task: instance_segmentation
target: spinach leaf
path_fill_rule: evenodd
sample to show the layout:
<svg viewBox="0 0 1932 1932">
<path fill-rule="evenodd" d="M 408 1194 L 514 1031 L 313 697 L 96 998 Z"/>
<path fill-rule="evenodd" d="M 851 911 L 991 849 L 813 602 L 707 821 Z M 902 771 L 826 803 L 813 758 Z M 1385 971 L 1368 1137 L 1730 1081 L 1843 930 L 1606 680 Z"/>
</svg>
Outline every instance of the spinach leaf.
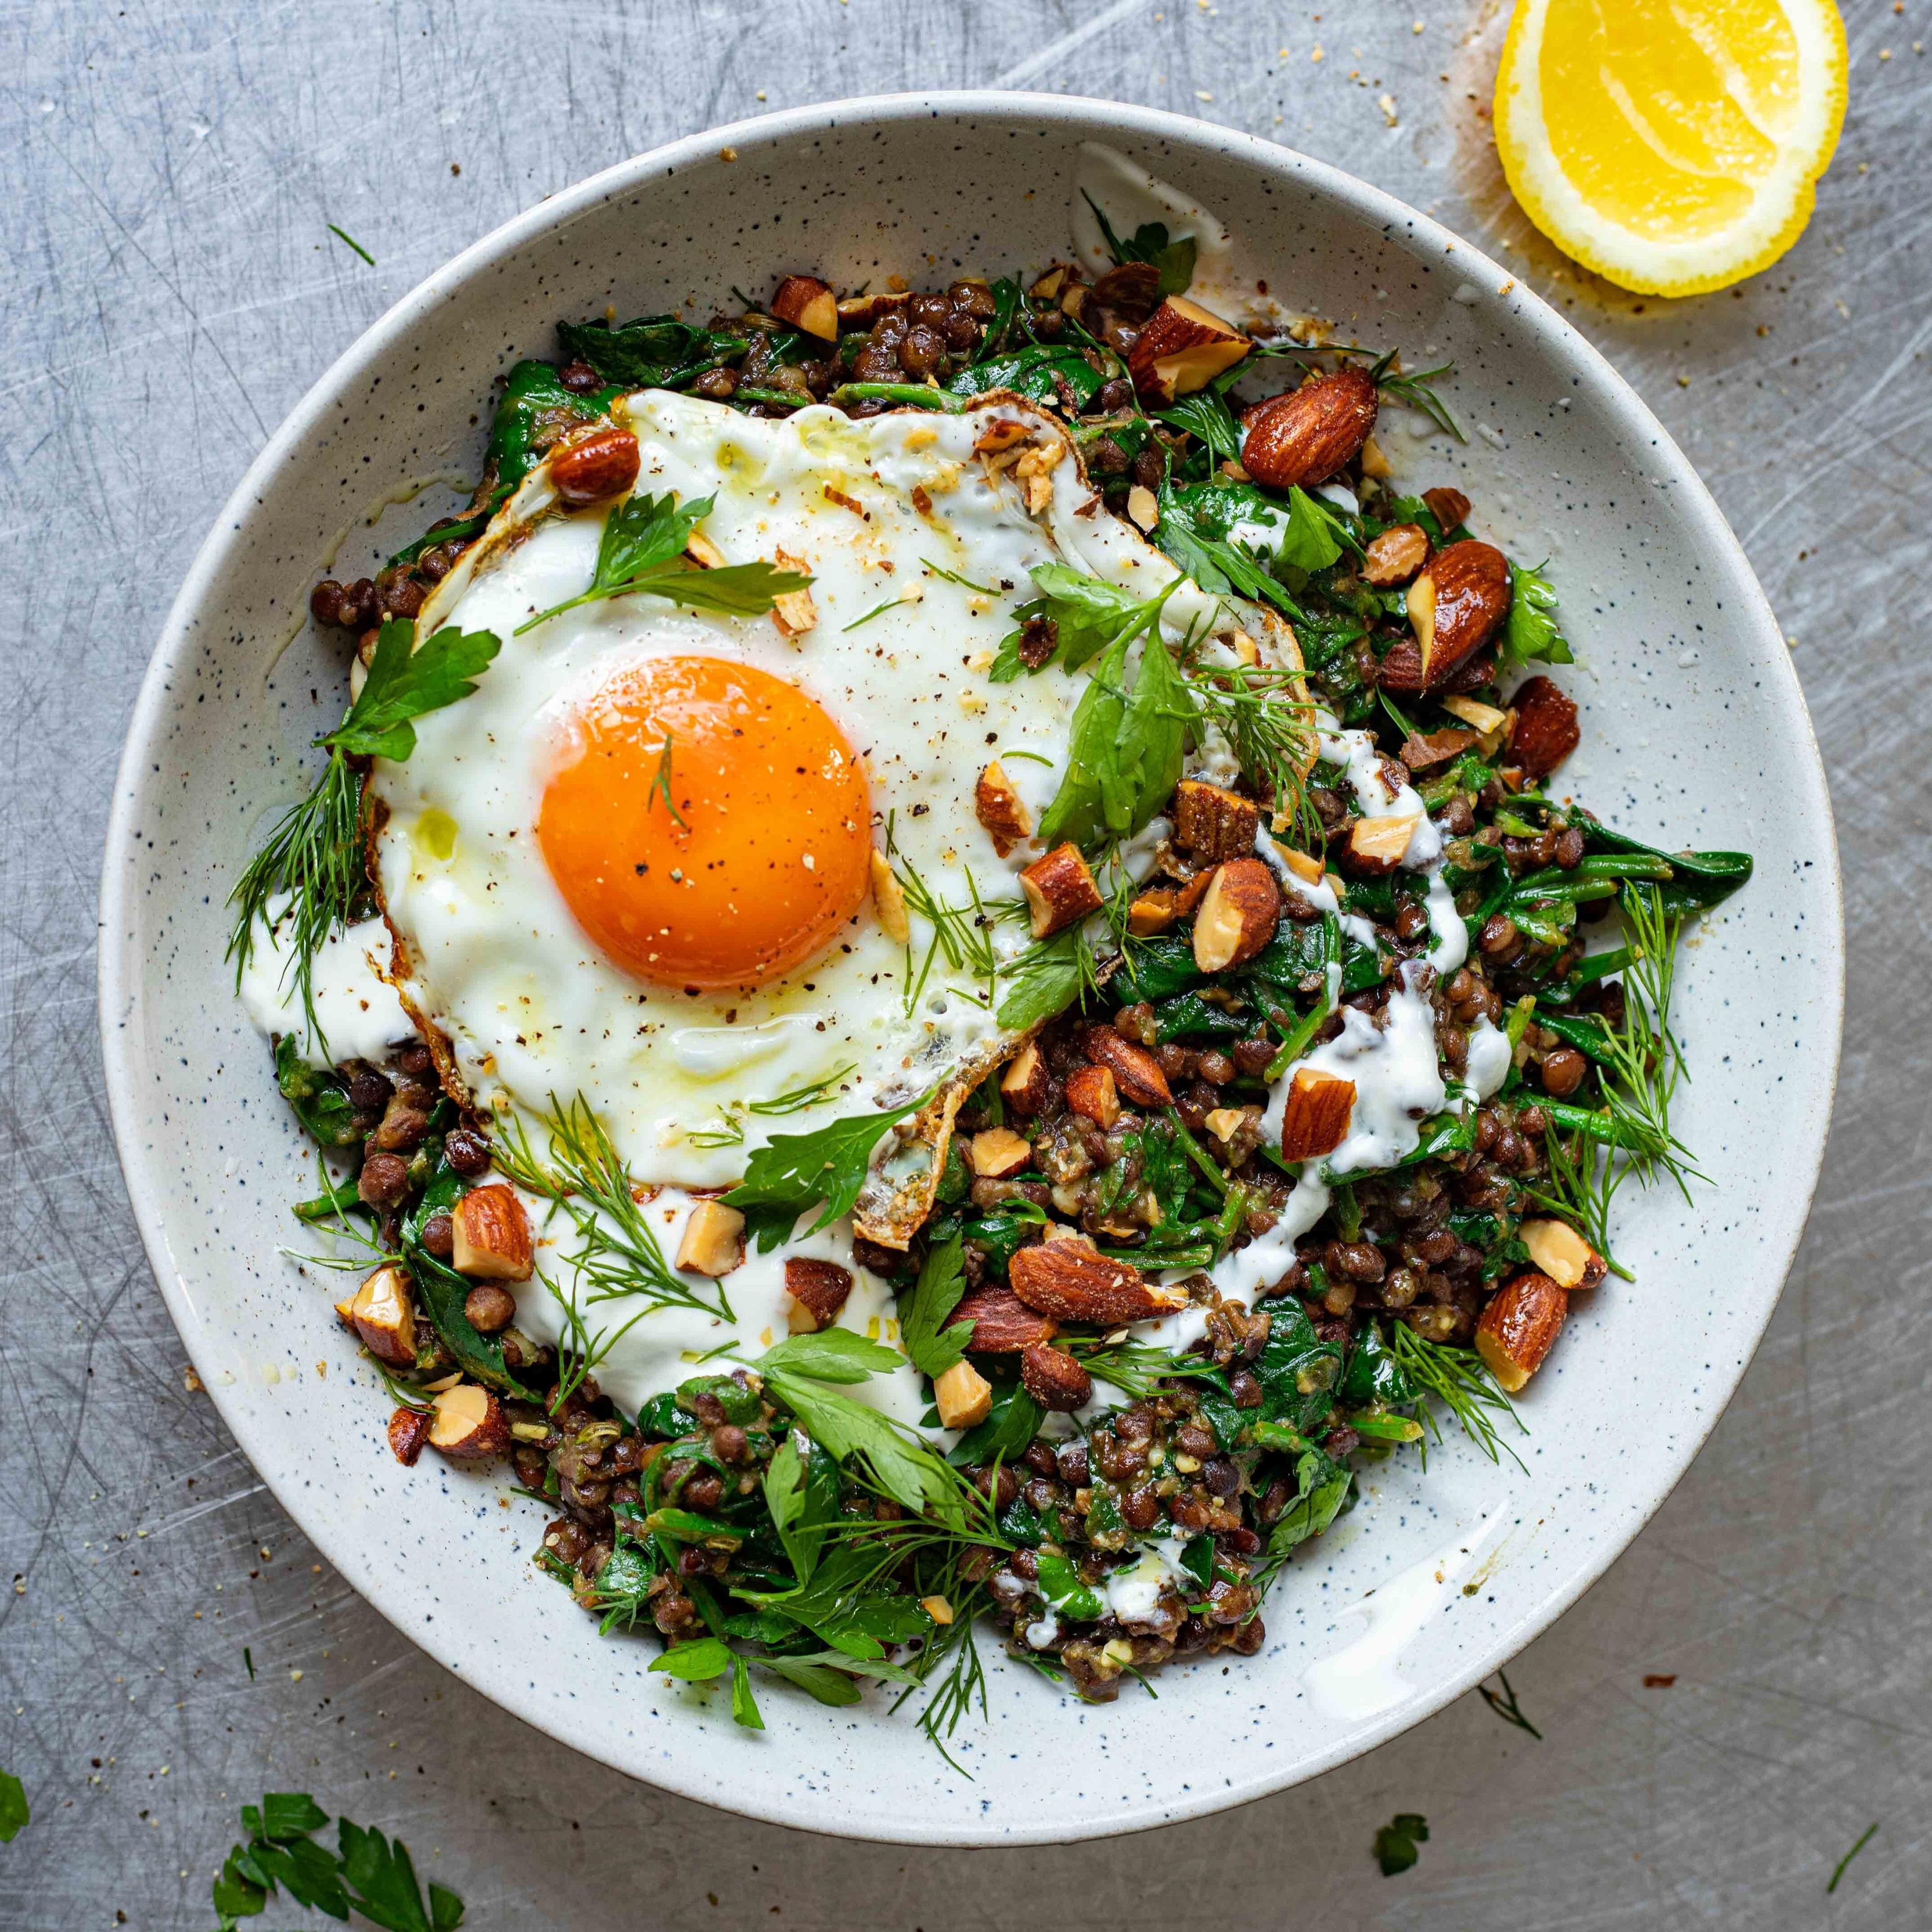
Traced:
<svg viewBox="0 0 1932 1932">
<path fill-rule="evenodd" d="M 1240 1038 L 1248 1032 L 1252 1022 L 1234 1015 L 1220 1005 L 1211 1004 L 1196 993 L 1189 992 L 1163 1001 L 1154 1006 L 1158 1040 L 1163 1043 L 1171 1041 L 1230 1040 Z"/>
<path fill-rule="evenodd" d="M 1060 385 L 1064 383 L 1078 408 L 1084 408 L 1102 386 L 1102 379 L 1078 348 L 1065 344 L 1037 344 L 988 357 L 958 370 L 943 386 L 952 394 L 967 398 L 1004 388 L 1041 403 L 1061 404 Z"/>
<path fill-rule="evenodd" d="M 574 422 L 592 420 L 604 412 L 623 389 L 616 386 L 592 395 L 580 395 L 563 387 L 556 368 L 549 362 L 529 358 L 513 366 L 494 417 L 485 458 L 486 473 L 494 473 L 499 490 L 512 490 L 523 481 L 540 456 L 539 444 L 553 441 L 560 418 Z"/>
<path fill-rule="evenodd" d="M 628 390 L 680 386 L 705 371 L 742 358 L 748 346 L 742 337 L 712 332 L 667 315 L 638 319 L 620 326 L 601 321 L 581 324 L 560 322 L 557 327 L 560 347 L 566 357 L 588 364 L 608 382 Z"/>
<path fill-rule="evenodd" d="M 1595 854 L 1653 856 L 1666 860 L 1672 872 L 1669 881 L 1654 888 L 1661 913 L 1670 916 L 1716 906 L 1742 886 L 1752 876 L 1754 861 L 1748 853 L 1725 851 L 1667 853 L 1610 828 L 1586 812 L 1576 814 L 1576 820 L 1585 834 L 1587 850 Z"/>
<path fill-rule="evenodd" d="M 400 1243 L 404 1264 L 416 1288 L 418 1300 L 442 1343 L 466 1373 L 500 1391 L 526 1396 L 531 1394 L 508 1366 L 500 1336 L 481 1334 L 469 1321 L 464 1306 L 472 1283 L 422 1246 L 422 1228 L 433 1214 L 448 1211 L 467 1190 L 468 1183 L 446 1164 L 432 1178 L 417 1207 L 403 1222 Z"/>
<path fill-rule="evenodd" d="M 284 1034 L 277 1042 L 274 1058 L 278 1089 L 304 1127 L 323 1148 L 345 1148 L 358 1138 L 355 1111 L 344 1082 L 332 1071 L 314 1068 L 302 1058 L 293 1034 Z"/>
<path fill-rule="evenodd" d="M 1339 1400 L 1352 1407 L 1378 1406 L 1387 1408 L 1406 1406 L 1417 1400 L 1417 1393 L 1388 1345 L 1378 1324 L 1366 1322 L 1354 1338 L 1337 1392 Z"/>
<path fill-rule="evenodd" d="M 1269 603 L 1298 622 L 1302 614 L 1298 604 L 1262 561 L 1214 530 L 1215 518 L 1203 509 L 1199 493 L 1229 487 L 1211 483 L 1178 490 L 1165 483 L 1159 494 L 1160 517 L 1153 534 L 1156 546 L 1202 590 L 1213 594 L 1234 594 Z"/>
<path fill-rule="evenodd" d="M 1042 1410 L 1018 1383 L 997 1390 L 987 1419 L 965 1432 L 946 1459 L 956 1467 L 988 1465 L 997 1459 L 1010 1466 L 1016 1461 L 1036 1436 L 1044 1417 Z"/>
<path fill-rule="evenodd" d="M 1073 1621 L 1089 1622 L 1096 1620 L 1106 1612 L 1106 1602 L 1099 1593 L 1081 1579 L 1072 1561 L 1064 1555 L 1043 1552 L 1038 1558 L 1038 1582 L 1040 1592 L 1052 1610 Z"/>
<path fill-rule="evenodd" d="M 1130 238 L 1124 240 L 1116 234 L 1103 210 L 1083 188 L 1082 194 L 1100 228 L 1105 244 L 1116 266 L 1136 262 L 1150 262 L 1160 271 L 1162 296 L 1183 293 L 1190 284 L 1196 256 L 1196 243 L 1190 235 L 1171 240 L 1166 224 L 1157 222 L 1140 224 Z"/>
<path fill-rule="evenodd" d="M 1291 1296 L 1262 1304 L 1272 1318 L 1269 1339 L 1251 1367 L 1263 1388 L 1263 1402 L 1254 1413 L 1258 1419 L 1286 1423 L 1304 1436 L 1311 1435 L 1332 1409 L 1342 1366 L 1342 1352 L 1340 1343 L 1319 1340 L 1300 1300 Z"/>
</svg>

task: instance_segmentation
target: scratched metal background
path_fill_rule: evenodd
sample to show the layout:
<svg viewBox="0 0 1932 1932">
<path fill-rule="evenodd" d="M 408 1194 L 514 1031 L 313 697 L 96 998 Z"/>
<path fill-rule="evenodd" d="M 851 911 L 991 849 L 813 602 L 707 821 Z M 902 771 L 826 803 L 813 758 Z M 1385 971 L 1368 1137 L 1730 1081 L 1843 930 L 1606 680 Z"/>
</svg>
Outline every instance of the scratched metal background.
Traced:
<svg viewBox="0 0 1932 1932">
<path fill-rule="evenodd" d="M 1483 116 L 1508 7 L 1498 0 L 1328 0 L 1325 13 L 1242 0 L 799 0 L 759 9 L 722 0 L 339 0 L 333 5 L 17 2 L 0 13 L 7 179 L 0 200 L 0 618 L 9 778 L 0 788 L 0 1761 L 26 1778 L 35 1818 L 0 1859 L 0 1922 L 10 1928 L 206 1927 L 209 1882 L 244 1798 L 290 1786 L 396 1832 L 466 1898 L 476 1926 L 1162 1927 L 1901 1927 L 1925 1924 L 1932 1893 L 1932 1516 L 1924 1473 L 1930 1004 L 1917 964 L 1927 938 L 1928 471 L 1927 163 L 1932 160 L 1932 0 L 1844 0 L 1853 50 L 1851 114 L 1810 232 L 1785 261 L 1741 290 L 1672 307 L 1631 298 L 1570 268 L 1529 230 L 1506 196 Z M 136 1238 L 107 1134 L 94 1017 L 94 901 L 109 787 L 137 679 L 187 561 L 243 467 L 312 378 L 399 293 L 499 220 L 614 160 L 710 123 L 859 92 L 993 83 L 1140 100 L 1269 135 L 1367 176 L 1473 238 L 1553 298 L 1618 364 L 1690 452 L 1741 535 L 1791 637 L 1834 782 L 1852 941 L 1844 1085 L 1811 1232 L 1768 1337 L 1730 1414 L 1673 1499 L 1611 1574 L 1512 1672 L 1543 1742 L 1501 1724 L 1473 1695 L 1369 1758 L 1251 1809 L 1120 1842 L 968 1855 L 827 1841 L 735 1820 L 632 1784 L 520 1726 L 412 1650 L 314 1557 L 182 1375 L 182 1356 Z M 1426 1813 L 1433 1834 L 1413 1873 L 1384 1882 L 1368 1856 L 1373 1829 L 1397 1809 Z M 1879 1832 L 1828 1900 L 1833 1864 L 1873 1820 Z M 369 248 L 371 268 L 330 236 L 332 221 Z"/>
</svg>

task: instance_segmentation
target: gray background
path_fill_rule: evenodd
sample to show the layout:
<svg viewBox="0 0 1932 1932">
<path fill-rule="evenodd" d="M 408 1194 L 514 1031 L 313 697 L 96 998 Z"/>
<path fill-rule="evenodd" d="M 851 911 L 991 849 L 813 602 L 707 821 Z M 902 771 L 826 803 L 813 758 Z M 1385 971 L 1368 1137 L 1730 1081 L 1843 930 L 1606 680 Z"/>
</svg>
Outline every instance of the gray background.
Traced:
<svg viewBox="0 0 1932 1932">
<path fill-rule="evenodd" d="M 1741 290 L 1673 306 L 1623 295 L 1563 262 L 1509 202 L 1484 117 L 1507 9 L 1494 0 L 1330 0 L 1323 12 L 1234 0 L 791 0 L 782 8 L 637 0 L 73 5 L 32 0 L 4 13 L 4 365 L 0 365 L 0 614 L 13 781 L 0 790 L 0 1114 L 7 1169 L 0 1460 L 4 1763 L 26 1778 L 34 1821 L 0 1856 L 0 1921 L 9 1926 L 206 1928 L 209 1882 L 244 1799 L 291 1786 L 395 1832 L 467 1900 L 472 1925 L 960 1928 L 994 1926 L 1880 1927 L 1928 1923 L 1931 1539 L 1924 1477 L 1928 1010 L 1915 955 L 1926 938 L 1928 515 L 1928 154 L 1932 0 L 1849 0 L 1852 109 L 1812 226 L 1790 256 Z M 1852 942 L 1844 1082 L 1811 1228 L 1763 1349 L 1699 1462 L 1633 1550 L 1510 1673 L 1543 1742 L 1501 1724 L 1475 1696 L 1322 1780 L 1216 1820 L 1067 1849 L 953 1854 L 834 1842 L 738 1820 L 634 1784 L 521 1726 L 420 1656 L 315 1559 L 197 1395 L 134 1232 L 107 1132 L 94 1016 L 94 894 L 109 788 L 136 686 L 170 598 L 219 506 L 272 428 L 330 359 L 418 278 L 510 214 L 616 159 L 711 123 L 854 92 L 993 83 L 1140 100 L 1268 135 L 1360 173 L 1474 238 L 1564 308 L 1660 413 L 1717 493 L 1790 634 L 1833 781 Z M 1397 1809 L 1426 1813 L 1433 1832 L 1415 1871 L 1384 1881 L 1368 1855 L 1373 1830 Z M 1828 1899 L 1833 1864 L 1873 1820 L 1879 1832 Z M 328 234 L 333 222 L 376 257 L 370 268 Z"/>
</svg>

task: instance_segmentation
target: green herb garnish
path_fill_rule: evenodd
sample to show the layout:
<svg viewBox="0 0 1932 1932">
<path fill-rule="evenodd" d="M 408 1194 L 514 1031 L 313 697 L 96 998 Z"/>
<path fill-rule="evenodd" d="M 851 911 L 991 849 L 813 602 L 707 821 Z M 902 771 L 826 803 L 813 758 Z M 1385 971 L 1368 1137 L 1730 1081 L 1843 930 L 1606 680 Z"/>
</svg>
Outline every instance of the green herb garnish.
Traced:
<svg viewBox="0 0 1932 1932">
<path fill-rule="evenodd" d="M 1418 1860 L 1418 1845 L 1429 1840 L 1430 1832 L 1426 1820 L 1420 1814 L 1397 1814 L 1388 1824 L 1379 1828 L 1376 1834 L 1373 1850 L 1384 1876 L 1395 1876 L 1412 1868 Z"/>
<path fill-rule="evenodd" d="M 775 1135 L 767 1145 L 752 1153 L 744 1180 L 722 1198 L 745 1213 L 748 1227 L 761 1252 L 769 1252 L 789 1236 L 798 1218 L 815 1204 L 822 1204 L 821 1212 L 807 1232 L 818 1232 L 850 1213 L 866 1183 L 872 1151 L 887 1130 L 922 1107 L 932 1096 L 927 1093 L 896 1108 L 874 1114 L 846 1117 L 806 1136 Z"/>
</svg>

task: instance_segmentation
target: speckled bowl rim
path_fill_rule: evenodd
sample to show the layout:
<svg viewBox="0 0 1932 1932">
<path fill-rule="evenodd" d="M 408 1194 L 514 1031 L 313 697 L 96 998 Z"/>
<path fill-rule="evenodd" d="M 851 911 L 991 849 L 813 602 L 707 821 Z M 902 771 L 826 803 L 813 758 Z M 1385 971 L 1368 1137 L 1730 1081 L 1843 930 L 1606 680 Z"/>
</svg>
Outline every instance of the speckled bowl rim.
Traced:
<svg viewBox="0 0 1932 1932">
<path fill-rule="evenodd" d="M 1154 110 L 1076 96 L 962 90 L 889 95 L 811 105 L 706 130 L 622 162 L 542 201 L 478 241 L 398 302 L 325 372 L 276 432 L 235 490 L 188 572 L 142 681 L 118 770 L 106 836 L 100 905 L 99 1006 L 110 1118 L 137 1222 L 164 1298 L 192 1355 L 201 1324 L 172 1262 L 160 1202 L 169 1177 L 141 1150 L 136 1048 L 116 1019 L 138 1006 L 142 962 L 136 913 L 144 785 L 174 685 L 196 645 L 194 616 L 241 549 L 256 498 L 370 366 L 469 283 L 586 209 L 718 155 L 721 146 L 804 137 L 827 130 L 962 115 L 1036 128 L 1102 114 L 1117 133 L 1244 162 L 1339 205 L 1370 230 L 1404 231 L 1411 248 L 1455 260 L 1460 274 L 1486 273 L 1513 315 L 1575 379 L 1588 384 L 1653 454 L 1675 520 L 1686 524 L 1765 644 L 1763 700 L 1796 715 L 1810 758 L 1792 779 L 1811 792 L 1829 859 L 1829 911 L 1823 943 L 1832 1046 L 1829 1076 L 1804 1100 L 1803 1120 L 1781 1178 L 1787 1200 L 1802 1176 L 1802 1204 L 1751 1328 L 1737 1333 L 1736 1367 L 1698 1427 L 1652 1466 L 1627 1535 L 1606 1541 L 1548 1588 L 1535 1609 L 1368 1729 L 1288 1766 L 1220 1789 L 1126 1807 L 1107 1820 L 976 1833 L 967 1828 L 902 1821 L 890 1841 L 961 1846 L 1057 1842 L 1122 1833 L 1222 1810 L 1298 1784 L 1363 1754 L 1426 1719 L 1506 1663 L 1571 1606 L 1610 1567 L 1673 1490 L 1734 1395 L 1781 1294 L 1816 1189 L 1835 1092 L 1844 1010 L 1844 956 L 1841 877 L 1828 788 L 1805 702 L 1773 612 L 1736 538 L 1700 478 L 1660 423 L 1605 358 L 1554 309 L 1478 250 L 1425 214 L 1345 172 L 1255 136 Z M 334 1534 L 324 1510 L 270 1483 L 278 1499 L 315 1545 L 374 1606 L 448 1669 L 393 1577 L 378 1574 L 358 1546 Z M 724 1788 L 693 1763 L 667 1777 L 661 1757 L 645 1764 L 614 1750 L 590 1753 L 626 1774 L 720 1808 L 796 1828 L 796 1821 L 769 1792 Z M 548 1705 L 514 1677 L 485 1669 L 460 1678 L 538 1729 L 580 1751 Z M 208 1390 L 227 1426 L 260 1470 L 267 1432 L 214 1384 Z M 882 1835 L 833 1816 L 805 1828 L 863 1838 Z"/>
</svg>

